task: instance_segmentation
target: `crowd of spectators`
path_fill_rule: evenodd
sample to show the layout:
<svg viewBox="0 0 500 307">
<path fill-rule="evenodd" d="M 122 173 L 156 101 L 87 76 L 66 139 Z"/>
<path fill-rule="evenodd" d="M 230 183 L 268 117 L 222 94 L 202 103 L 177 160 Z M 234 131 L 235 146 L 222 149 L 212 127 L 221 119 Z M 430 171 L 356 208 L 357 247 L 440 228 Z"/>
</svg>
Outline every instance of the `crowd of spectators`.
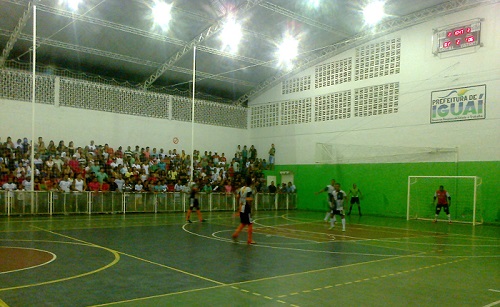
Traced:
<svg viewBox="0 0 500 307">
<path fill-rule="evenodd" d="M 188 192 L 191 173 L 191 155 L 182 150 L 172 149 L 168 150 L 136 146 L 133 150 L 130 145 L 124 150 L 121 145 L 115 150 L 108 145 L 96 145 L 94 141 L 85 146 L 75 146 L 72 140 L 67 146 L 62 139 L 57 145 L 52 139 L 47 146 L 40 136 L 34 147 L 34 184 L 31 183 L 31 146 L 28 138 L 18 139 L 15 144 L 9 136 L 5 142 L 0 142 L 0 187 L 4 190 L 22 190 L 76 192 L 88 191 L 149 192 Z M 227 157 L 224 152 L 219 155 L 217 151 L 193 151 L 193 182 L 198 185 L 201 192 L 210 192 L 232 193 L 237 189 L 246 177 L 252 177 L 258 192 L 269 192 L 269 187 L 265 183 L 262 171 L 270 168 L 265 159 L 257 158 L 257 148 L 238 145 L 233 156 Z M 292 190 L 280 188 L 275 191 L 286 193 Z"/>
</svg>

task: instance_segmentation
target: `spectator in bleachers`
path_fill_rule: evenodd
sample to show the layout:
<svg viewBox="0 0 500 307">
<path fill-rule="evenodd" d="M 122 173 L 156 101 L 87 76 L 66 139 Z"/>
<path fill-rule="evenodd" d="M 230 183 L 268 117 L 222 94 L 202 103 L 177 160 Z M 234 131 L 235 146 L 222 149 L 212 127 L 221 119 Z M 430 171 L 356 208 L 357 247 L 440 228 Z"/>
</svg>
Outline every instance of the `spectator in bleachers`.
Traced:
<svg viewBox="0 0 500 307">
<path fill-rule="evenodd" d="M 275 157 L 276 151 L 275 146 L 276 145 L 272 144 L 270 149 L 269 150 L 269 169 L 274 170 L 275 161 Z"/>
<path fill-rule="evenodd" d="M 42 137 L 38 137 L 38 141 L 35 145 L 35 152 L 37 152 L 43 160 L 45 158 L 46 154 L 46 147 Z"/>
<path fill-rule="evenodd" d="M 91 140 L 89 145 L 87 146 L 89 151 L 92 152 L 94 152 L 96 148 L 95 141 L 93 140 Z"/>
<path fill-rule="evenodd" d="M 108 174 L 105 171 L 104 167 L 100 167 L 100 169 L 99 171 L 95 173 L 95 175 L 98 180 L 98 182 L 102 184 L 103 182 L 109 178 Z"/>
<path fill-rule="evenodd" d="M 61 154 L 67 150 L 68 149 L 65 145 L 63 140 L 61 140 L 58 145 L 57 148 L 56 147 L 58 153 Z"/>
<path fill-rule="evenodd" d="M 48 169 L 52 169 L 54 166 L 54 162 L 52 158 L 52 156 L 49 156 L 47 161 L 45 161 L 45 165 Z"/>
<path fill-rule="evenodd" d="M 55 157 L 55 158 L 50 157 L 53 163 L 53 167 L 54 166 L 61 172 L 63 168 L 64 162 L 60 157 L 58 154 Z"/>
<path fill-rule="evenodd" d="M 101 189 L 101 185 L 98 181 L 97 177 L 93 176 L 90 183 L 88 183 L 88 190 L 93 192 L 97 192 Z"/>
<path fill-rule="evenodd" d="M 11 137 L 9 137 L 11 136 L 7 137 L 5 144 L 5 148 L 10 150 L 11 151 L 15 150 L 15 144 L 13 142 Z"/>
<path fill-rule="evenodd" d="M 280 185 L 279 193 L 287 193 L 287 184 L 283 182 L 281 186 Z"/>
<path fill-rule="evenodd" d="M 253 160 L 254 162 L 257 158 L 257 149 L 253 146 L 255 145 L 251 145 L 249 152 L 249 159 Z"/>
<path fill-rule="evenodd" d="M 30 144 L 27 138 L 25 137 L 23 140 L 21 149 L 23 154 L 25 154 L 29 152 L 30 150 L 31 145 Z"/>
<path fill-rule="evenodd" d="M 141 181 L 145 190 L 152 190 L 161 182 L 165 184 L 167 180 L 171 182 L 173 190 L 180 192 L 188 181 L 191 171 L 191 157 L 193 158 L 194 176 L 195 181 L 202 179 L 207 192 L 213 192 L 232 193 L 239 180 L 247 174 L 256 180 L 261 176 L 261 171 L 265 164 L 258 159 L 254 145 L 247 154 L 246 164 L 241 164 L 238 152 L 231 162 L 227 161 L 223 152 L 220 157 L 217 151 L 205 151 L 204 155 L 200 157 L 200 151 L 195 149 L 192 156 L 188 155 L 182 148 L 178 154 L 177 149 L 169 150 L 169 155 L 165 154 L 163 147 L 158 154 L 155 147 L 151 153 L 148 146 L 141 151 L 137 144 L 135 156 L 128 145 L 127 151 L 123 152 L 121 145 L 115 153 L 108 144 L 98 146 L 92 141 L 84 148 L 75 146 L 72 140 L 67 148 L 62 139 L 56 148 L 51 140 L 46 148 L 42 137 L 38 137 L 38 142 L 35 146 L 35 177 L 38 190 L 50 190 L 53 185 L 59 187 L 66 184 L 66 178 L 75 180 L 79 177 L 87 183 L 91 191 L 91 182 L 96 180 L 100 185 L 98 190 L 103 190 L 102 186 L 106 181 L 109 186 L 109 190 L 126 191 L 126 186 Z M 8 141 L 0 144 L 0 186 L 7 182 L 8 175 L 12 175 L 11 171 L 16 171 L 17 183 L 21 184 L 30 174 L 30 147 L 26 137 L 22 144 L 28 144 L 27 150 L 13 144 L 9 136 Z M 173 182 L 178 182 L 178 186 Z"/>
<path fill-rule="evenodd" d="M 73 181 L 72 188 L 73 191 L 78 192 L 82 192 L 87 190 L 87 187 L 86 182 L 83 177 L 82 174 L 83 173 L 77 173 Z"/>
<path fill-rule="evenodd" d="M 271 181 L 271 183 L 268 187 L 268 191 L 269 193 L 273 193 L 273 194 L 277 192 L 277 187 L 275 185 L 274 181 Z"/>
<path fill-rule="evenodd" d="M 14 147 L 17 152 L 21 152 L 22 153 L 23 146 L 22 141 L 21 139 L 18 139 Z"/>
<path fill-rule="evenodd" d="M 67 147 L 69 157 L 71 157 L 75 154 L 77 149 L 74 145 L 74 142 L 72 141 L 70 141 Z"/>
<path fill-rule="evenodd" d="M 108 179 L 104 180 L 101 184 L 100 191 L 105 192 L 109 192 L 111 187 L 109 183 L 108 184 Z"/>
<path fill-rule="evenodd" d="M 57 150 L 55 144 L 53 140 L 51 140 L 50 142 L 49 140 L 49 145 L 47 147 L 47 151 L 48 155 L 52 156 L 53 157 L 57 154 Z"/>
<path fill-rule="evenodd" d="M 17 190 L 17 185 L 14 176 L 10 175 L 7 180 L 2 186 L 2 189 L 8 191 L 12 191 Z"/>
<path fill-rule="evenodd" d="M 62 181 L 61 179 L 58 183 L 58 187 L 61 192 L 70 192 L 71 186 L 72 186 L 72 182 L 69 178 L 68 175 L 64 175 Z"/>
<path fill-rule="evenodd" d="M 246 145 L 245 144 L 241 152 L 241 157 L 242 169 L 245 164 L 246 166 L 246 164 L 248 157 L 248 150 Z"/>
<path fill-rule="evenodd" d="M 40 170 L 43 168 L 43 161 L 41 157 L 40 158 L 40 153 L 39 155 L 38 153 L 34 155 L 34 164 L 37 169 Z"/>
</svg>

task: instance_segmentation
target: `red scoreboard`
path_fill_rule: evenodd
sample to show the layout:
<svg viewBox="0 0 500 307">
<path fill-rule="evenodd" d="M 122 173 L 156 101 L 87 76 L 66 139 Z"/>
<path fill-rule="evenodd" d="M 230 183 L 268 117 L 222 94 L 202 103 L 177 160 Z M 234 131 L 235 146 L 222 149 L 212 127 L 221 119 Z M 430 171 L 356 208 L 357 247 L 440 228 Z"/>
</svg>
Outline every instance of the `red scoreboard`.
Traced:
<svg viewBox="0 0 500 307">
<path fill-rule="evenodd" d="M 480 39 L 481 23 L 477 21 L 474 22 L 460 25 L 442 29 L 437 32 L 437 44 L 438 42 L 437 51 L 438 53 L 470 47 L 477 46 L 480 44 Z"/>
</svg>

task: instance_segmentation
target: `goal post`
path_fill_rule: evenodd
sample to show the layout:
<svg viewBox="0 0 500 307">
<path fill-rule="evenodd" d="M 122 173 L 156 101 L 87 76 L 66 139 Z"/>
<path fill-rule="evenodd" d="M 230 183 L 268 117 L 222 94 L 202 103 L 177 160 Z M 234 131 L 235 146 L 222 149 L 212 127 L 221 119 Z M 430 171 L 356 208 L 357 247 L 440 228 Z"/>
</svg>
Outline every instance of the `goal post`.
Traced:
<svg viewBox="0 0 500 307">
<path fill-rule="evenodd" d="M 479 224 L 483 223 L 481 196 L 481 192 L 482 178 L 475 176 L 408 176 L 407 213 L 407 220 L 414 219 L 431 220 L 435 220 L 435 204 L 433 204 L 433 200 L 435 193 L 439 188 L 442 185 L 446 191 L 450 194 L 451 200 L 449 209 L 452 222 Z M 438 217 L 438 219 L 448 219 L 443 210 Z"/>
</svg>

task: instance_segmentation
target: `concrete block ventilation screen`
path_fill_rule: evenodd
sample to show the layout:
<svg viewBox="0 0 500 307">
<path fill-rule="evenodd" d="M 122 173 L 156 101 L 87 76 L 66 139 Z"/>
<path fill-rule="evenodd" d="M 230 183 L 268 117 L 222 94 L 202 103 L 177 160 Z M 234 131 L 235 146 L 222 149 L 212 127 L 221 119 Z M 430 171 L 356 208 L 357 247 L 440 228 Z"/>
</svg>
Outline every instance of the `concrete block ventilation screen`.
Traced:
<svg viewBox="0 0 500 307">
<path fill-rule="evenodd" d="M 356 48 L 355 55 L 355 81 L 369 79 L 384 76 L 396 74 L 400 73 L 401 43 L 401 39 L 399 38 L 389 40 L 367 45 Z"/>
<path fill-rule="evenodd" d="M 287 125 L 307 123 L 311 122 L 312 112 L 312 98 L 305 98 L 303 99 L 294 100 L 283 102 L 281 102 L 281 125 Z"/>
</svg>

